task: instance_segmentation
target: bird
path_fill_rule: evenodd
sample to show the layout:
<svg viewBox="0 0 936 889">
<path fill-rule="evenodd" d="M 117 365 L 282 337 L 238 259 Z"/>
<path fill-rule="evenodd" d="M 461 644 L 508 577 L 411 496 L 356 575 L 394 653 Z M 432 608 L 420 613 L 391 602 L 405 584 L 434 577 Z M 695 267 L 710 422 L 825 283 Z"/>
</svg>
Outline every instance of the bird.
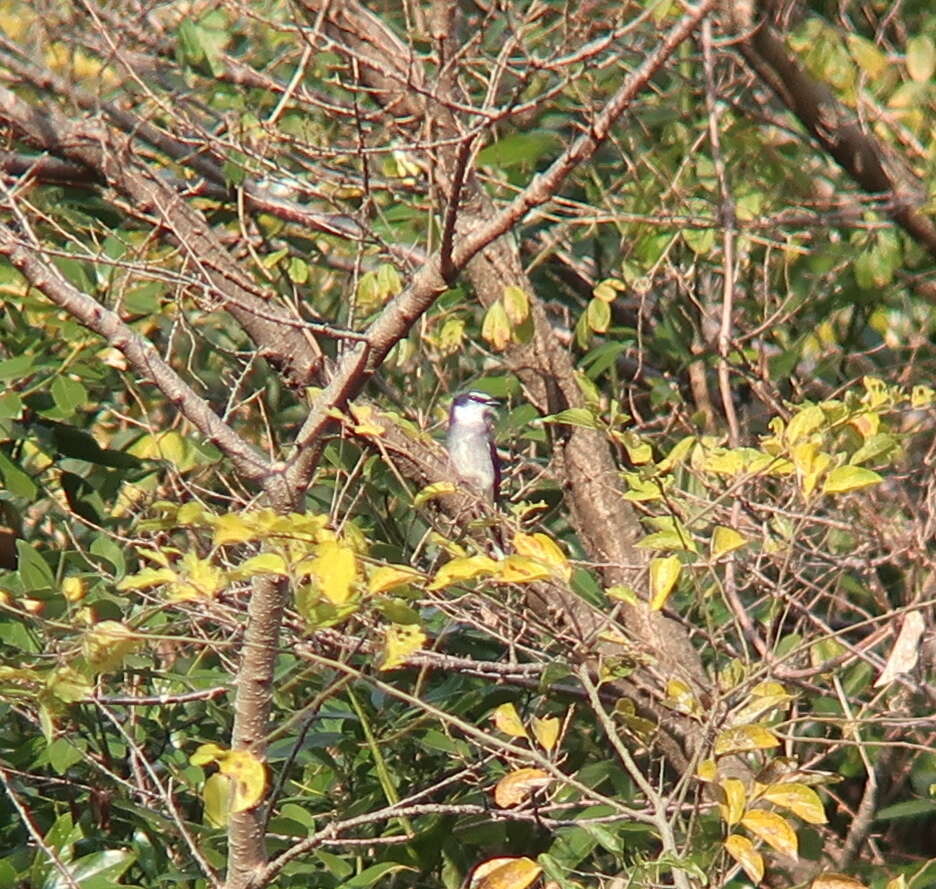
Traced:
<svg viewBox="0 0 936 889">
<path fill-rule="evenodd" d="M 480 391 L 469 391 L 457 395 L 451 403 L 446 443 L 450 459 L 458 479 L 493 505 L 498 504 L 500 493 L 501 470 L 493 436 L 493 425 L 497 400 Z"/>
</svg>

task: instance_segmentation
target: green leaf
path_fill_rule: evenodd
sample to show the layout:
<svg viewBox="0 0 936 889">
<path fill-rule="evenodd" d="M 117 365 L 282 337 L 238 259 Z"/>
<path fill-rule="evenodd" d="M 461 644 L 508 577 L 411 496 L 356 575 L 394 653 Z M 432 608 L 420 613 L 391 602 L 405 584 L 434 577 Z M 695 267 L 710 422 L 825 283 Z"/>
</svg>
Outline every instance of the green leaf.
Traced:
<svg viewBox="0 0 936 889">
<path fill-rule="evenodd" d="M 601 428 L 598 420 L 594 413 L 585 408 L 570 408 L 553 415 L 546 416 L 541 419 L 541 423 L 551 423 L 582 427 L 582 428 L 597 429 Z"/>
<path fill-rule="evenodd" d="M 0 450 L 0 474 L 3 478 L 4 486 L 13 494 L 26 500 L 31 501 L 35 499 L 38 489 L 36 485 L 28 474 L 10 460 L 2 450 Z"/>
<path fill-rule="evenodd" d="M 64 376 L 58 376 L 52 381 L 51 390 L 53 400 L 64 418 L 71 415 L 88 400 L 88 392 L 82 383 Z"/>
<path fill-rule="evenodd" d="M 23 584 L 24 591 L 31 594 L 37 591 L 51 589 L 55 587 L 54 575 L 46 561 L 32 545 L 25 540 L 17 539 L 16 544 L 18 563 L 18 572 Z"/>
<path fill-rule="evenodd" d="M 339 889 L 368 889 L 390 874 L 405 870 L 413 871 L 414 869 L 405 865 L 389 861 L 373 865 L 366 868 L 360 873 L 339 885 Z"/>
<path fill-rule="evenodd" d="M 35 355 L 27 353 L 0 361 L 0 381 L 12 379 L 16 379 L 20 380 L 28 375 L 36 359 Z"/>
<path fill-rule="evenodd" d="M 478 153 L 477 164 L 484 166 L 493 166 L 505 169 L 524 164 L 533 165 L 545 154 L 557 151 L 561 144 L 560 134 L 541 130 L 533 130 L 525 132 L 512 134 L 486 147 Z"/>
<path fill-rule="evenodd" d="M 0 418 L 5 419 L 16 419 L 20 417 L 23 409 L 23 403 L 18 393 L 14 391 L 9 391 L 0 395 Z"/>
<path fill-rule="evenodd" d="M 610 325 L 611 315 L 609 303 L 598 298 L 594 298 L 589 301 L 586 311 L 589 328 L 598 333 L 605 333 Z"/>
</svg>

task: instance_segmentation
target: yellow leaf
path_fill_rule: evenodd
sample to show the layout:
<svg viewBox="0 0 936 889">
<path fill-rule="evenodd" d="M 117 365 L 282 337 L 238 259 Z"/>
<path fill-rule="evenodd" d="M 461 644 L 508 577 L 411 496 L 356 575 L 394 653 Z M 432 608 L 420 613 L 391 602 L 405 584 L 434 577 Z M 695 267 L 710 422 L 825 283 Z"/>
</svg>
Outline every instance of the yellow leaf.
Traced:
<svg viewBox="0 0 936 889">
<path fill-rule="evenodd" d="M 737 834 L 733 834 L 726 838 L 724 846 L 729 855 L 741 866 L 751 881 L 756 885 L 760 883 L 764 874 L 764 866 L 763 857 L 757 852 L 749 839 Z"/>
<path fill-rule="evenodd" d="M 552 575 L 549 567 L 539 560 L 517 555 L 511 555 L 499 562 L 499 568 L 497 574 L 497 581 L 505 583 L 530 583 L 548 578 Z"/>
<path fill-rule="evenodd" d="M 831 872 L 827 872 L 814 879 L 809 889 L 865 889 L 865 884 L 847 875 Z"/>
<path fill-rule="evenodd" d="M 759 749 L 766 749 L 779 746 L 780 742 L 771 730 L 761 724 L 754 724 L 736 727 L 719 732 L 715 740 L 714 749 L 715 756 L 721 756 L 729 753 L 742 752 Z"/>
<path fill-rule="evenodd" d="M 434 579 L 427 589 L 432 590 L 437 590 L 456 582 L 471 579 L 485 574 L 489 575 L 498 571 L 499 563 L 489 557 L 480 555 L 476 556 L 452 559 L 440 568 L 437 572 Z"/>
<path fill-rule="evenodd" d="M 430 500 L 446 495 L 455 494 L 458 489 L 454 483 L 450 482 L 437 482 L 427 486 L 418 492 L 414 498 L 414 506 L 418 507 Z"/>
<path fill-rule="evenodd" d="M 547 565 L 553 574 L 567 582 L 571 579 L 572 570 L 567 557 L 560 547 L 552 538 L 542 533 L 526 534 L 518 531 L 514 536 L 513 543 L 517 553 L 539 561 Z"/>
<path fill-rule="evenodd" d="M 215 520 L 213 542 L 215 546 L 243 543 L 254 539 L 256 531 L 254 527 L 246 521 L 243 515 L 234 513 L 218 516 Z"/>
<path fill-rule="evenodd" d="M 404 565 L 389 564 L 379 566 L 371 575 L 368 586 L 369 594 L 381 594 L 398 587 L 417 582 L 421 579 L 420 573 Z"/>
<path fill-rule="evenodd" d="M 821 800 L 817 793 L 810 787 L 803 784 L 790 782 L 768 785 L 760 794 L 761 798 L 791 811 L 806 822 L 813 824 L 823 824 L 827 821 Z"/>
<path fill-rule="evenodd" d="M 664 704 L 671 709 L 687 715 L 699 715 L 703 711 L 695 695 L 686 683 L 677 679 L 672 679 L 667 682 Z"/>
<path fill-rule="evenodd" d="M 233 784 L 233 792 L 230 811 L 236 813 L 246 811 L 258 805 L 263 797 L 266 785 L 266 770 L 264 764 L 247 750 L 230 751 L 228 755 L 219 765 L 222 774 L 230 778 Z"/>
<path fill-rule="evenodd" d="M 549 752 L 553 750 L 558 739 L 560 728 L 560 720 L 555 717 L 547 717 L 543 718 L 533 717 L 531 724 L 532 733 L 542 748 Z"/>
<path fill-rule="evenodd" d="M 63 579 L 61 588 L 62 594 L 66 601 L 73 603 L 81 601 L 84 597 L 86 593 L 86 587 L 84 582 L 79 576 L 71 575 Z"/>
<path fill-rule="evenodd" d="M 260 574 L 268 574 L 285 576 L 289 573 L 285 560 L 279 553 L 266 552 L 250 557 L 229 573 L 229 580 L 239 580 L 248 579 Z"/>
<path fill-rule="evenodd" d="M 504 288 L 502 299 L 506 315 L 511 325 L 516 326 L 520 325 L 528 318 L 530 311 L 530 303 L 528 295 L 521 287 L 514 285 L 509 285 Z"/>
<path fill-rule="evenodd" d="M 368 437 L 381 437 L 387 429 L 376 420 L 378 413 L 372 405 L 361 405 L 349 404 L 349 411 L 354 419 L 356 424 L 352 426 L 353 432 L 358 435 Z"/>
<path fill-rule="evenodd" d="M 713 759 L 705 759 L 699 763 L 696 773 L 696 777 L 700 780 L 706 782 L 713 782 L 717 776 L 717 765 Z"/>
<path fill-rule="evenodd" d="M 740 780 L 735 778 L 726 778 L 718 782 L 725 794 L 725 802 L 720 807 L 723 820 L 730 826 L 738 823 L 744 813 L 747 797 L 744 783 Z"/>
<path fill-rule="evenodd" d="M 219 772 L 211 775 L 206 779 L 202 791 L 204 819 L 211 825 L 215 827 L 226 827 L 229 820 L 228 816 L 230 809 L 230 780 Z"/>
<path fill-rule="evenodd" d="M 497 707 L 493 715 L 494 722 L 497 729 L 512 737 L 519 738 L 527 738 L 527 733 L 513 703 L 507 702 Z"/>
<path fill-rule="evenodd" d="M 747 539 L 735 530 L 724 526 L 716 526 L 713 533 L 711 541 L 711 554 L 713 559 L 717 559 L 721 556 L 741 547 L 747 542 Z"/>
<path fill-rule="evenodd" d="M 491 304 L 486 313 L 482 326 L 482 338 L 490 344 L 495 351 L 502 351 L 511 341 L 511 326 L 504 305 L 499 299 Z"/>
<path fill-rule="evenodd" d="M 765 842 L 777 851 L 794 859 L 798 857 L 798 843 L 796 834 L 789 822 L 784 818 L 776 813 L 760 810 L 750 810 L 743 815 L 741 821 L 742 825 L 757 837 Z"/>
<path fill-rule="evenodd" d="M 502 858 L 492 859 L 479 865 L 471 874 L 468 889 L 526 889 L 542 874 L 542 867 L 529 858 L 520 858 Z"/>
<path fill-rule="evenodd" d="M 425 632 L 416 624 L 392 624 L 385 630 L 385 643 L 383 657 L 378 669 L 385 670 L 391 670 L 405 665 L 411 655 L 422 648 L 426 640 Z"/>
<path fill-rule="evenodd" d="M 650 574 L 650 609 L 659 611 L 664 605 L 679 577 L 683 565 L 678 556 L 672 556 L 655 558 L 651 559 L 649 568 Z"/>
<path fill-rule="evenodd" d="M 190 758 L 191 764 L 200 766 L 212 763 L 217 765 L 222 775 L 229 779 L 232 791 L 229 812 L 237 813 L 256 807 L 262 799 L 266 786 L 266 769 L 264 763 L 248 751 L 242 750 L 233 751 L 222 748 L 215 744 L 205 744 L 200 746 Z"/>
<path fill-rule="evenodd" d="M 337 540 L 323 541 L 317 548 L 317 554 L 312 563 L 310 573 L 315 575 L 319 589 L 333 605 L 343 605 L 351 598 L 357 573 L 357 564 L 353 549 Z"/>
<path fill-rule="evenodd" d="M 146 568 L 136 574 L 127 576 L 115 586 L 118 591 L 147 589 L 151 587 L 173 582 L 177 579 L 176 573 L 169 568 Z"/>
<path fill-rule="evenodd" d="M 507 775 L 498 782 L 494 790 L 494 797 L 496 805 L 501 808 L 508 808 L 519 805 L 539 789 L 548 786 L 551 780 L 547 772 L 534 768 L 522 768 Z"/>
<path fill-rule="evenodd" d="M 823 488 L 823 493 L 843 493 L 877 484 L 883 480 L 878 473 L 860 466 L 845 465 L 831 470 L 826 478 Z"/>
<path fill-rule="evenodd" d="M 96 624 L 86 633 L 82 641 L 82 652 L 90 667 L 97 673 L 112 671 L 121 666 L 125 657 L 138 647 L 140 639 L 131 629 L 118 621 L 107 620 Z"/>
<path fill-rule="evenodd" d="M 183 601 L 203 599 L 212 599 L 225 589 L 227 582 L 226 574 L 207 560 L 199 558 L 195 552 L 189 552 L 184 555 L 180 563 L 177 579 L 171 584 L 167 594 L 170 601 Z"/>
</svg>

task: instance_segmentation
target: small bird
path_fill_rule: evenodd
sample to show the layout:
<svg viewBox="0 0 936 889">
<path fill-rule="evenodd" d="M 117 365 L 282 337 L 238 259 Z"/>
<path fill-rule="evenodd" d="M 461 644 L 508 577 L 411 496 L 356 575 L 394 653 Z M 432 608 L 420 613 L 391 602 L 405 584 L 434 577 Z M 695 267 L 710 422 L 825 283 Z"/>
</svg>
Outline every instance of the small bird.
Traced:
<svg viewBox="0 0 936 889">
<path fill-rule="evenodd" d="M 493 423 L 497 401 L 484 393 L 475 390 L 457 395 L 453 400 L 450 409 L 446 445 L 453 467 L 459 479 L 480 494 L 493 505 L 498 502 L 501 473 L 493 437 Z"/>
</svg>

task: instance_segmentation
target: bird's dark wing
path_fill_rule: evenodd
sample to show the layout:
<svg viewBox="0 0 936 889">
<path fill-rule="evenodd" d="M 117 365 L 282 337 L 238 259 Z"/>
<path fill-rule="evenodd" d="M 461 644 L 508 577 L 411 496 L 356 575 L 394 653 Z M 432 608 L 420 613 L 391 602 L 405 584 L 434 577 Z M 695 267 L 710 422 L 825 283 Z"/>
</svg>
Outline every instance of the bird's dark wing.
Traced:
<svg viewBox="0 0 936 889">
<path fill-rule="evenodd" d="M 497 452 L 496 446 L 492 436 L 489 440 L 491 462 L 493 469 L 494 480 L 492 487 L 492 498 L 495 505 L 500 504 L 500 488 L 502 475 L 500 461 Z"/>
</svg>

